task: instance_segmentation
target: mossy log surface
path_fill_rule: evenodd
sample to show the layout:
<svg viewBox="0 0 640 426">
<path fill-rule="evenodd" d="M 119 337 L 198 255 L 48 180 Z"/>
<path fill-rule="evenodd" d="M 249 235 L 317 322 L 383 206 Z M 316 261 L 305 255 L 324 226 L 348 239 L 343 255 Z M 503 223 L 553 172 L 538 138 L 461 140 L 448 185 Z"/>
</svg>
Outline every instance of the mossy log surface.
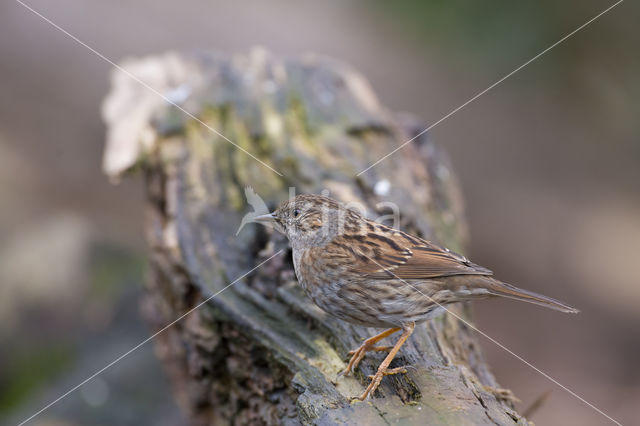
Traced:
<svg viewBox="0 0 640 426">
<path fill-rule="evenodd" d="M 143 174 L 147 198 L 146 232 L 150 249 L 150 267 L 144 314 L 158 330 L 209 298 L 216 295 L 156 337 L 156 351 L 173 383 L 176 397 L 194 424 L 494 424 L 505 425 L 528 423 L 512 409 L 507 392 L 496 392 L 497 385 L 484 361 L 473 330 L 448 313 L 418 327 L 391 366 L 411 365 L 407 374 L 385 377 L 377 393 L 366 402 L 349 403 L 349 397 L 360 394 L 385 354 L 368 354 L 354 377 L 334 378 L 346 366 L 347 352 L 378 331 L 349 324 L 328 316 L 312 304 L 296 283 L 286 238 L 252 223 L 235 236 L 243 215 L 251 210 L 244 197 L 244 187 L 250 185 L 272 207 L 289 196 L 289 186 L 301 194 L 329 190 L 331 196 L 345 202 L 360 201 L 374 214 L 389 214 L 381 202 L 390 201 L 401 207 L 401 228 L 463 251 L 465 234 L 461 202 L 455 179 L 443 151 L 423 136 L 360 176 L 356 174 L 422 130 L 418 121 L 406 115 L 395 114 L 380 105 L 365 79 L 351 69 L 330 59 L 312 56 L 293 59 L 280 59 L 262 50 L 231 57 L 212 53 L 170 54 L 125 61 L 121 64 L 131 75 L 115 70 L 112 90 L 102 110 L 109 129 L 103 169 L 114 179 L 131 170 Z M 453 306 L 456 313 L 469 320 L 469 312 L 464 306 Z M 281 250 L 280 254 L 254 270 L 259 264 Z M 159 93 L 130 78 L 132 74 Z M 263 165 L 243 150 L 270 166 Z"/>
</svg>

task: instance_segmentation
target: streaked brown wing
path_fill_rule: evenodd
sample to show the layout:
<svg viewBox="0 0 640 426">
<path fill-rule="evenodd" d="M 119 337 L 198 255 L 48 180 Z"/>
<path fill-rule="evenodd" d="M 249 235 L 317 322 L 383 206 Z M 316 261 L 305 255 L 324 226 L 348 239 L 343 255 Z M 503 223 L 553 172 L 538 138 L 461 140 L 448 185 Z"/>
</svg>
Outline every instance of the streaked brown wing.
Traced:
<svg viewBox="0 0 640 426">
<path fill-rule="evenodd" d="M 385 227 L 384 229 L 374 231 L 364 235 L 344 235 L 335 239 L 325 249 L 330 253 L 339 253 L 344 258 L 349 258 L 349 269 L 364 274 L 369 278 L 382 280 L 398 278 L 405 279 L 424 279 L 457 275 L 471 274 L 482 275 L 492 275 L 492 271 L 471 262 L 463 256 L 425 240 Z"/>
</svg>

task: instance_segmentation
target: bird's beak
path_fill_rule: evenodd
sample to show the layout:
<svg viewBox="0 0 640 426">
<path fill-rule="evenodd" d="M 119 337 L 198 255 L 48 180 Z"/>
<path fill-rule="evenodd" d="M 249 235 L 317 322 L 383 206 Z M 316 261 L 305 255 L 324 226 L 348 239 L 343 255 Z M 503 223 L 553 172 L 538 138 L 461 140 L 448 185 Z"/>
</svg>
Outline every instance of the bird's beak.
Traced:
<svg viewBox="0 0 640 426">
<path fill-rule="evenodd" d="M 269 213 L 267 214 L 261 215 L 253 218 L 254 222 L 265 223 L 271 223 L 275 222 L 275 217 L 274 213 Z"/>
</svg>

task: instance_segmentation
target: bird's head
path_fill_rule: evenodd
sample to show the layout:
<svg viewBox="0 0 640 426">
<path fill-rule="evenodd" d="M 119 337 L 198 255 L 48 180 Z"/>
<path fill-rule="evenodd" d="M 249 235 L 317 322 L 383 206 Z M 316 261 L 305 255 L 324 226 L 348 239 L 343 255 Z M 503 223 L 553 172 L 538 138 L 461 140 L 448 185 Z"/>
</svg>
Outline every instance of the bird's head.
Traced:
<svg viewBox="0 0 640 426">
<path fill-rule="evenodd" d="M 345 207 L 331 198 L 310 194 L 303 194 L 283 202 L 274 212 L 254 218 L 258 222 L 271 224 L 279 231 L 286 235 L 294 248 L 301 247 L 322 246 L 344 231 L 352 229 L 352 225 L 356 225 L 361 221 L 358 213 Z"/>
</svg>

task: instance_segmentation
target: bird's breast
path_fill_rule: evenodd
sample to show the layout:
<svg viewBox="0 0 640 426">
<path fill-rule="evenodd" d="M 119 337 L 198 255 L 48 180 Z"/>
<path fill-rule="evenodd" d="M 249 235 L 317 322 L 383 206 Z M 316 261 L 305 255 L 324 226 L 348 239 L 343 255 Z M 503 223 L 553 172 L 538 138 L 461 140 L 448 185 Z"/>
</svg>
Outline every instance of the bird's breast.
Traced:
<svg viewBox="0 0 640 426">
<path fill-rule="evenodd" d="M 293 250 L 293 256 L 294 266 L 297 278 L 301 286 L 306 292 L 317 304 L 321 304 L 321 299 L 325 299 L 338 292 L 343 278 L 340 273 L 339 268 L 329 262 L 318 252 L 319 248 Z"/>
</svg>

